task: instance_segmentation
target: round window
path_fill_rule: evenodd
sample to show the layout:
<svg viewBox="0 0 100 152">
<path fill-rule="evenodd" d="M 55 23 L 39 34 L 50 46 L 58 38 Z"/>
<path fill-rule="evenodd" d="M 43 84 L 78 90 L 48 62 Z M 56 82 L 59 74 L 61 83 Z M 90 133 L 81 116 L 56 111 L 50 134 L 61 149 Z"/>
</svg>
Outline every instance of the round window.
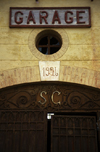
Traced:
<svg viewBox="0 0 100 152">
<path fill-rule="evenodd" d="M 30 50 L 37 59 L 45 61 L 50 61 L 57 60 L 65 54 L 67 50 L 69 45 L 68 46 L 69 42 L 68 37 L 66 32 L 65 29 L 60 28 L 54 29 L 56 30 L 50 29 L 45 29 L 39 28 L 38 30 L 36 29 L 32 30 L 29 36 L 29 40 L 28 43 Z"/>
<path fill-rule="evenodd" d="M 37 48 L 42 54 L 49 55 L 56 53 L 61 47 L 62 43 L 61 38 L 59 34 L 57 32 L 53 31 L 49 30 L 51 31 L 45 31 L 45 33 L 42 32 L 38 34 L 40 35 L 37 36 L 36 42 L 36 46 Z"/>
</svg>

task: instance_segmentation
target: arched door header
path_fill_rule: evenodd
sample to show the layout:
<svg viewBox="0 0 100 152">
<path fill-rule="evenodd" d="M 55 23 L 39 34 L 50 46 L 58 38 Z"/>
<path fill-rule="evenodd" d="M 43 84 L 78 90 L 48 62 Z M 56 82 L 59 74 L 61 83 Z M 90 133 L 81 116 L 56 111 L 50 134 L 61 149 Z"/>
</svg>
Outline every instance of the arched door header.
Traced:
<svg viewBox="0 0 100 152">
<path fill-rule="evenodd" d="M 64 112 L 73 111 L 82 111 L 95 112 L 99 110 L 100 110 L 100 90 L 91 87 L 87 87 L 82 85 L 77 85 L 70 83 L 56 83 L 52 82 L 48 83 L 43 82 L 45 83 L 32 83 L 10 87 L 5 88 L 0 90 L 0 109 L 24 110 L 26 109 L 41 110 L 49 112 L 56 111 L 66 111 Z"/>
</svg>

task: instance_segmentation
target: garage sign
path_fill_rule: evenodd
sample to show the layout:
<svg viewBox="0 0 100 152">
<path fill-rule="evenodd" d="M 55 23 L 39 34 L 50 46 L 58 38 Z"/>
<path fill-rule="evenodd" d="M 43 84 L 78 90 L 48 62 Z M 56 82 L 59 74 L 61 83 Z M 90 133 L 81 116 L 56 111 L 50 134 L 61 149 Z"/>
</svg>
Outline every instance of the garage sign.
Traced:
<svg viewBox="0 0 100 152">
<path fill-rule="evenodd" d="M 57 8 L 50 8 L 52 7 L 46 8 L 40 8 L 42 7 L 36 8 L 17 8 L 11 7 L 10 10 L 10 21 L 9 26 L 12 27 L 91 27 L 91 20 L 90 7 L 75 7 Z"/>
</svg>

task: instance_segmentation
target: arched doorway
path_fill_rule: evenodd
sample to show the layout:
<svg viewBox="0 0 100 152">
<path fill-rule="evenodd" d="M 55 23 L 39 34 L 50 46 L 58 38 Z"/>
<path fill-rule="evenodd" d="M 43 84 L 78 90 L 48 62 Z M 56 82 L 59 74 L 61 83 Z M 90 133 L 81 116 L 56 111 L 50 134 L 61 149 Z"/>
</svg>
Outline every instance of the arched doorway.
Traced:
<svg viewBox="0 0 100 152">
<path fill-rule="evenodd" d="M 100 90 L 90 87 L 68 83 L 50 82 L 44 82 L 42 83 L 34 83 L 19 85 L 2 89 L 0 91 L 0 151 L 5 152 L 54 152 L 99 152 L 100 148 L 100 105 Z"/>
</svg>

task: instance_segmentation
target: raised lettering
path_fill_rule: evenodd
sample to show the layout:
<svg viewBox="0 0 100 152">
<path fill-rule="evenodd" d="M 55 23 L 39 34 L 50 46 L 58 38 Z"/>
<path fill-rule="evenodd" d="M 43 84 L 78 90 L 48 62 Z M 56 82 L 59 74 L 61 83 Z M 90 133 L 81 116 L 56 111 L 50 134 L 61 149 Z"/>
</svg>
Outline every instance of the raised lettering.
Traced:
<svg viewBox="0 0 100 152">
<path fill-rule="evenodd" d="M 61 102 L 60 101 L 56 102 L 54 102 L 54 94 L 57 93 L 58 93 L 59 96 L 61 93 L 62 92 L 56 91 L 52 93 L 51 99 L 53 103 L 57 105 L 58 103 L 60 106 Z"/>
<path fill-rule="evenodd" d="M 83 16 L 80 16 L 80 13 L 85 13 L 85 11 L 79 11 L 75 12 L 77 13 L 77 24 L 85 24 L 85 21 L 81 21 L 79 20 L 83 18 Z"/>
<path fill-rule="evenodd" d="M 43 105 L 44 104 L 47 102 L 45 98 L 43 96 L 43 92 L 46 96 L 47 92 L 43 91 L 40 93 L 40 97 L 45 100 L 43 101 L 45 102 L 41 102 L 41 100 L 39 101 L 38 102 Z"/>
<path fill-rule="evenodd" d="M 56 73 L 56 66 L 55 68 L 55 76 L 58 76 L 58 73 Z"/>
<path fill-rule="evenodd" d="M 49 76 L 50 72 L 49 74 L 49 67 L 46 67 L 47 74 L 45 75 L 48 76 Z"/>
<path fill-rule="evenodd" d="M 69 22 L 68 19 L 68 14 L 74 15 L 72 14 L 74 13 L 70 11 L 66 11 L 65 14 L 65 22 L 68 23 L 72 23 L 73 22 L 73 18 L 71 17 L 69 17 Z"/>
<path fill-rule="evenodd" d="M 23 18 L 21 17 L 20 17 L 18 22 L 17 18 L 18 14 L 24 15 L 23 14 L 21 11 L 17 11 L 15 14 L 15 21 L 17 24 L 21 24 L 23 22 Z"/>
<path fill-rule="evenodd" d="M 48 13 L 45 11 L 40 11 L 40 16 L 39 14 L 40 18 L 40 24 L 42 24 L 42 19 L 44 19 L 45 23 L 48 24 L 47 20 L 45 19 L 48 17 Z M 43 13 L 47 14 L 44 16 Z M 41 16 L 41 14 L 42 14 L 42 15 Z"/>
<path fill-rule="evenodd" d="M 30 21 L 33 21 L 34 24 L 36 24 L 34 17 L 34 14 L 33 16 L 32 11 L 30 11 L 29 14 L 27 21 L 27 23 L 28 25 Z"/>
<path fill-rule="evenodd" d="M 53 25 L 55 21 L 59 21 L 58 22 L 60 25 L 61 23 L 58 12 L 56 11 L 55 10 L 52 22 Z"/>
</svg>

